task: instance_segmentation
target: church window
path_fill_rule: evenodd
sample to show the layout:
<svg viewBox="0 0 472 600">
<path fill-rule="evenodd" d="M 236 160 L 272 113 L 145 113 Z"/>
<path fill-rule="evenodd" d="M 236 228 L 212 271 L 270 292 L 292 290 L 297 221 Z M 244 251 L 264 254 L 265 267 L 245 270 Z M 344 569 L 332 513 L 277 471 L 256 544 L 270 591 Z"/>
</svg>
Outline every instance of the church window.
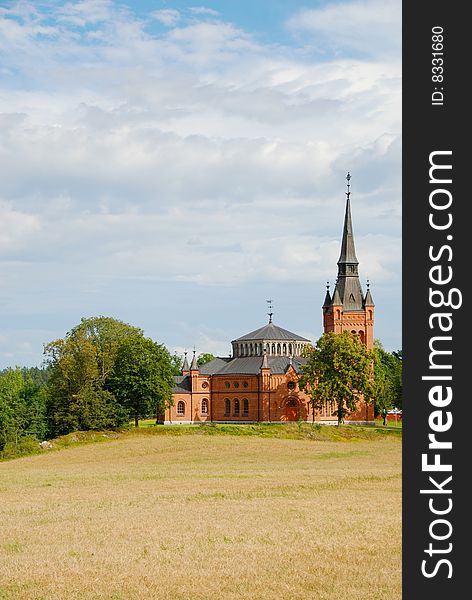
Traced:
<svg viewBox="0 0 472 600">
<path fill-rule="evenodd" d="M 239 416 L 240 414 L 240 404 L 239 399 L 234 399 L 234 416 Z"/>
<path fill-rule="evenodd" d="M 292 344 L 289 344 L 288 348 L 289 354 L 290 355 L 292 355 Z"/>
<path fill-rule="evenodd" d="M 185 414 L 185 404 L 183 401 L 179 401 L 177 405 L 177 415 L 182 416 Z"/>
<path fill-rule="evenodd" d="M 246 381 L 243 382 L 243 387 L 247 388 L 248 386 L 248 382 Z"/>
<path fill-rule="evenodd" d="M 353 294 L 351 293 L 349 297 L 349 301 L 351 302 L 355 302 L 355 299 Z"/>
<path fill-rule="evenodd" d="M 248 416 L 249 414 L 249 403 L 248 399 L 244 399 L 243 402 L 243 414 L 244 416 Z"/>
<path fill-rule="evenodd" d="M 234 382 L 234 387 L 237 388 L 239 387 L 239 383 L 238 382 Z"/>
<path fill-rule="evenodd" d="M 372 320 L 372 311 L 370 310 L 368 310 L 368 320 Z"/>
<path fill-rule="evenodd" d="M 287 353 L 287 348 L 286 344 L 283 344 L 283 354 L 286 355 Z"/>
<path fill-rule="evenodd" d="M 340 310 L 338 310 L 340 309 L 336 310 L 336 319 L 340 319 Z"/>
<path fill-rule="evenodd" d="M 289 381 L 291 382 L 288 382 L 287 386 L 289 390 L 291 390 L 295 389 L 295 383 L 293 381 Z"/>
<path fill-rule="evenodd" d="M 279 354 L 280 356 L 281 352 L 281 345 L 279 344 L 277 344 L 277 354 Z"/>
<path fill-rule="evenodd" d="M 231 405 L 230 400 L 231 399 L 227 398 L 225 400 L 225 415 L 230 415 L 231 409 Z"/>
<path fill-rule="evenodd" d="M 272 354 L 275 354 L 276 350 L 275 348 L 275 344 L 272 344 Z"/>
<path fill-rule="evenodd" d="M 204 389 L 208 388 L 208 382 L 203 382 L 202 384 L 202 388 Z"/>
<path fill-rule="evenodd" d="M 208 413 L 208 399 L 204 398 L 203 400 L 202 398 L 201 409 L 201 413 L 207 415 Z"/>
<path fill-rule="evenodd" d="M 230 383 L 229 382 L 225 382 L 225 387 L 228 388 L 230 387 Z"/>
</svg>

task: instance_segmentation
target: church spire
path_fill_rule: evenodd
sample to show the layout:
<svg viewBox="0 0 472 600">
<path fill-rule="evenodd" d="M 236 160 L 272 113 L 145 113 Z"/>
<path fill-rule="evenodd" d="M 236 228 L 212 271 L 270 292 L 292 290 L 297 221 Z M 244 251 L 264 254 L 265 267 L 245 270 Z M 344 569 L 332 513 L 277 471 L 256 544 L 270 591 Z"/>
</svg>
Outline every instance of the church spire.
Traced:
<svg viewBox="0 0 472 600">
<path fill-rule="evenodd" d="M 352 222 L 350 202 L 350 182 L 351 176 L 349 172 L 346 177 L 347 183 L 347 190 L 346 195 L 347 197 L 344 223 L 340 256 L 338 262 L 339 270 L 339 274 L 346 274 L 341 272 L 341 266 L 348 264 L 357 266 L 359 263 L 356 255 L 354 241 Z"/>
<path fill-rule="evenodd" d="M 193 352 L 193 356 L 192 361 L 190 367 L 190 371 L 197 371 L 199 370 L 196 357 L 196 351 L 194 348 Z"/>
<path fill-rule="evenodd" d="M 359 279 L 358 266 L 359 264 L 355 250 L 350 201 L 350 182 L 351 176 L 349 171 L 345 179 L 347 180 L 346 205 L 340 256 L 338 262 L 338 278 L 332 304 L 334 304 L 334 297 L 338 294 L 336 300 L 340 300 L 343 306 L 344 310 L 362 310 L 364 305 L 363 293 Z"/>
<path fill-rule="evenodd" d="M 182 367 L 182 374 L 184 374 L 188 373 L 190 369 L 189 364 L 187 358 L 187 351 L 185 351 L 184 354 L 184 359 Z"/>
<path fill-rule="evenodd" d="M 327 308 L 331 306 L 332 300 L 329 289 L 329 283 L 328 281 L 326 287 L 327 289 L 324 302 L 322 307 L 323 309 Z"/>
</svg>

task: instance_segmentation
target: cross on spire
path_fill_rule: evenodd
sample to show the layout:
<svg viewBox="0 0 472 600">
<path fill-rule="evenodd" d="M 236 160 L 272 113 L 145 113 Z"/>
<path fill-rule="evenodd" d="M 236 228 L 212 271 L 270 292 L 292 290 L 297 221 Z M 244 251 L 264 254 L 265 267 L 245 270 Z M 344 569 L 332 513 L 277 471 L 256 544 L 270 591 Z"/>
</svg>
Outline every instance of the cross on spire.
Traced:
<svg viewBox="0 0 472 600">
<path fill-rule="evenodd" d="M 349 172 L 348 172 L 346 177 L 347 183 L 347 190 L 346 194 L 348 199 L 350 198 L 350 182 L 351 176 Z"/>
<path fill-rule="evenodd" d="M 269 299 L 266 301 L 268 305 L 268 309 L 269 323 L 272 323 L 273 309 L 273 304 L 272 299 Z"/>
</svg>

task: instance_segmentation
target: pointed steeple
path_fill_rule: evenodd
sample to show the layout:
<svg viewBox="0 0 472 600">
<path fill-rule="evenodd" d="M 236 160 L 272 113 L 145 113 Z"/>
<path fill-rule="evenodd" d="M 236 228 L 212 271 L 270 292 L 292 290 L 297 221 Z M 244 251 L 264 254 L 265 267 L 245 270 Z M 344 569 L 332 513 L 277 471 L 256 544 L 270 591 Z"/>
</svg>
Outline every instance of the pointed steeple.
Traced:
<svg viewBox="0 0 472 600">
<path fill-rule="evenodd" d="M 337 305 L 336 306 L 342 305 L 342 301 L 339 293 L 338 286 L 336 283 L 335 289 L 332 300 L 332 304 L 333 306 Z"/>
<path fill-rule="evenodd" d="M 330 306 L 332 301 L 329 289 L 329 282 L 327 282 L 327 289 L 324 302 L 322 308 L 326 309 L 327 308 Z"/>
<path fill-rule="evenodd" d="M 262 364 L 261 368 L 263 369 L 267 369 L 268 367 L 268 360 L 267 355 L 266 348 L 264 348 L 264 352 Z"/>
<path fill-rule="evenodd" d="M 187 358 L 187 351 L 185 351 L 184 354 L 184 359 L 182 367 L 182 374 L 189 371 L 189 364 Z"/>
<path fill-rule="evenodd" d="M 338 262 L 338 278 L 336 286 L 336 291 L 339 295 L 344 310 L 351 311 L 358 311 L 363 309 L 364 299 L 358 273 L 358 267 L 359 263 L 356 255 L 354 241 L 351 212 L 350 199 L 350 182 L 351 176 L 348 172 L 346 179 L 347 179 L 346 206 L 340 256 Z"/>
<path fill-rule="evenodd" d="M 199 371 L 199 369 L 197 363 L 196 354 L 196 350 L 193 350 L 193 356 L 192 361 L 190 367 L 190 371 Z"/>
<path fill-rule="evenodd" d="M 349 172 L 346 177 L 347 181 L 347 190 L 346 195 L 347 197 L 343 232 L 340 256 L 338 262 L 338 266 L 348 264 L 357 266 L 359 263 L 356 255 L 354 242 L 352 222 L 350 200 L 350 182 L 351 176 Z"/>
<path fill-rule="evenodd" d="M 370 283 L 368 279 L 367 282 L 367 290 L 366 295 L 364 300 L 364 304 L 366 307 L 369 306 L 374 306 L 374 304 L 372 296 L 370 290 Z"/>
</svg>

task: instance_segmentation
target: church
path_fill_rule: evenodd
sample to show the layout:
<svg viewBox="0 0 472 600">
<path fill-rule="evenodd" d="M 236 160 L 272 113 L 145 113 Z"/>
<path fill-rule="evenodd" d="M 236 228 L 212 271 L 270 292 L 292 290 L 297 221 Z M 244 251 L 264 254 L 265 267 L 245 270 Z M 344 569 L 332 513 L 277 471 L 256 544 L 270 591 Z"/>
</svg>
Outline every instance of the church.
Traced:
<svg viewBox="0 0 472 600">
<path fill-rule="evenodd" d="M 175 386 L 173 390 L 173 405 L 165 411 L 164 423 L 199 423 L 208 422 L 225 423 L 306 421 L 330 424 L 337 423 L 334 406 L 327 405 L 321 410 L 313 411 L 309 397 L 298 385 L 300 368 L 307 360 L 303 355 L 305 347 L 311 344 L 310 340 L 285 329 L 272 322 L 272 315 L 269 311 L 269 321 L 263 326 L 232 341 L 232 353 L 230 357 L 217 357 L 198 368 L 195 350 L 190 365 L 185 357 L 181 375 L 175 378 Z M 331 296 L 328 285 L 322 309 L 324 332 L 340 333 L 347 330 L 357 334 L 368 349 L 373 349 L 374 304 L 368 283 L 365 295 L 360 282 L 353 233 L 350 198 L 350 173 L 347 178 L 346 205 L 336 285 Z M 359 400 L 358 409 L 346 418 L 346 422 L 367 424 L 374 421 L 373 406 Z"/>
</svg>

